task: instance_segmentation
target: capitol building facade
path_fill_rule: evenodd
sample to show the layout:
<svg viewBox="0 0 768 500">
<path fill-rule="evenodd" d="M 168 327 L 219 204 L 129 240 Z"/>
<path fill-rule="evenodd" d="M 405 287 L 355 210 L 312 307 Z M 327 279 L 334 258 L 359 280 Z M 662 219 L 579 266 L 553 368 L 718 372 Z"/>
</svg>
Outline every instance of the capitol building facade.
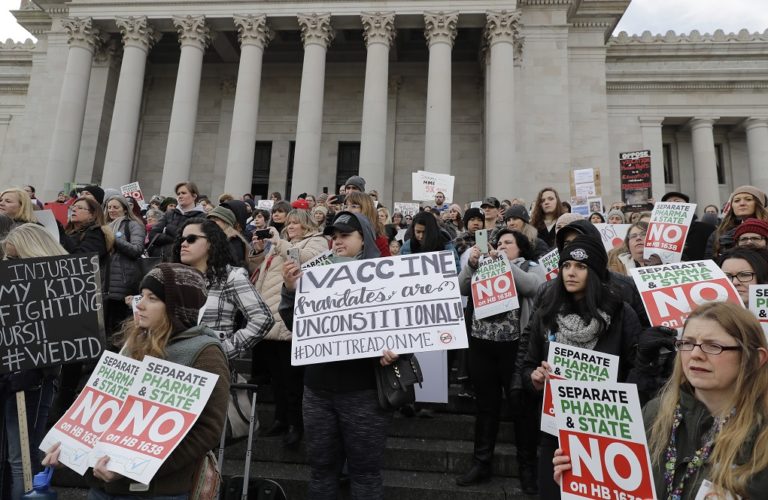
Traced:
<svg viewBox="0 0 768 500">
<path fill-rule="evenodd" d="M 553 186 L 567 197 L 571 169 L 599 168 L 604 201 L 620 200 L 619 154 L 626 151 L 651 150 L 653 195 L 658 200 L 666 190 L 686 191 L 699 205 L 724 203 L 733 187 L 749 183 L 768 190 L 768 32 L 611 35 L 631 0 L 393 0 L 389 1 L 233 0 L 23 0 L 14 15 L 39 41 L 0 43 L 0 186 L 34 184 L 41 199 L 49 200 L 70 181 L 116 187 L 138 180 L 145 194 L 172 194 L 175 183 L 191 178 L 207 195 L 289 193 L 332 191 L 349 176 L 359 172 L 384 203 L 411 200 L 411 173 L 418 169 L 455 175 L 455 201 L 468 202 L 485 196 L 533 198 L 540 187 Z"/>
</svg>

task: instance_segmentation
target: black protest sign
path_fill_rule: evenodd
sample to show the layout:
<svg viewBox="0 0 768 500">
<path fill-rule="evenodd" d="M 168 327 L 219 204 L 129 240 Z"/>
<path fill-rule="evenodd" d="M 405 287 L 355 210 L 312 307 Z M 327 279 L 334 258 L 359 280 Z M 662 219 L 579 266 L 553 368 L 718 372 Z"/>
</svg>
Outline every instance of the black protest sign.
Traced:
<svg viewBox="0 0 768 500">
<path fill-rule="evenodd" d="M 105 342 L 100 279 L 97 254 L 83 254 L 27 259 L 0 261 L 0 373 L 52 366 L 97 359 L 103 351 Z"/>
</svg>

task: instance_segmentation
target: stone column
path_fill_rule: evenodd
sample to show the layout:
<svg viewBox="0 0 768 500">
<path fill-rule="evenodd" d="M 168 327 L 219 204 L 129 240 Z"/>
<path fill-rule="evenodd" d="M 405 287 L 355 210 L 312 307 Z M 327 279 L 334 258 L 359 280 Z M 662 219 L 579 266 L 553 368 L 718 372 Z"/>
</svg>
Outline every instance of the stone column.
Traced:
<svg viewBox="0 0 768 500">
<path fill-rule="evenodd" d="M 224 187 L 224 193 L 250 192 L 252 181 L 259 106 L 263 53 L 273 35 L 267 25 L 266 15 L 234 16 L 234 23 L 237 28 L 241 47 L 241 51 L 230 138 Z"/>
<path fill-rule="evenodd" d="M 102 186 L 116 188 L 133 181 L 132 172 L 139 120 L 147 55 L 152 46 L 163 36 L 150 26 L 146 16 L 140 17 L 116 17 L 116 24 L 122 35 L 124 50 L 115 101 L 102 178 Z"/>
<path fill-rule="evenodd" d="M 92 18 L 83 18 L 63 19 L 62 24 L 68 35 L 69 48 L 65 72 L 63 78 L 60 97 L 52 137 L 52 141 L 47 164 L 43 196 L 50 197 L 64 188 L 65 183 L 74 181 L 86 108 L 91 69 L 95 50 L 102 43 L 98 29 L 92 27 Z"/>
<path fill-rule="evenodd" d="M 487 21 L 485 35 L 489 52 L 489 67 L 487 73 L 488 82 L 487 89 L 488 94 L 486 143 L 487 147 L 486 157 L 485 194 L 502 197 L 513 191 L 523 174 L 522 165 L 516 164 L 515 146 L 514 83 L 514 70 L 515 40 L 519 35 L 520 11 L 510 12 L 506 11 L 494 12 L 487 12 Z"/>
<path fill-rule="evenodd" d="M 299 14 L 298 17 L 304 49 L 304 56 L 297 123 L 292 184 L 291 194 L 295 195 L 303 192 L 316 194 L 318 189 L 320 148 L 322 129 L 326 52 L 335 35 L 331 23 L 331 14 L 314 14 Z"/>
<path fill-rule="evenodd" d="M 750 184 L 764 190 L 768 189 L 768 119 L 764 118 L 750 118 L 745 121 L 745 126 L 747 134 L 747 142 L 749 158 Z"/>
<path fill-rule="evenodd" d="M 717 176 L 713 127 L 716 118 L 693 118 L 690 123 L 693 153 L 695 193 L 692 197 L 700 207 L 710 204 L 720 206 L 719 186 Z"/>
<path fill-rule="evenodd" d="M 174 186 L 178 183 L 189 180 L 191 165 L 201 77 L 204 52 L 211 40 L 211 33 L 205 22 L 205 16 L 173 16 L 173 23 L 177 30 L 181 47 L 181 52 L 170 121 L 160 192 L 165 195 L 173 195 Z"/>
<path fill-rule="evenodd" d="M 387 129 L 388 78 L 389 51 L 396 34 L 394 26 L 395 13 L 365 13 L 361 15 L 367 51 L 366 71 L 363 104 L 359 173 L 366 181 L 369 187 L 383 193 L 385 186 Z"/>
<path fill-rule="evenodd" d="M 664 157 L 662 135 L 662 125 L 663 117 L 639 117 L 642 138 L 643 148 L 651 151 L 651 173 L 652 195 L 656 201 L 660 201 L 666 190 L 666 186 L 664 172 Z"/>
<path fill-rule="evenodd" d="M 453 44 L 457 34 L 458 12 L 426 12 L 424 16 L 425 22 L 425 35 L 429 49 L 428 85 L 426 118 L 424 170 L 433 172 L 451 174 L 451 106 L 452 102 L 451 85 L 451 55 Z"/>
</svg>

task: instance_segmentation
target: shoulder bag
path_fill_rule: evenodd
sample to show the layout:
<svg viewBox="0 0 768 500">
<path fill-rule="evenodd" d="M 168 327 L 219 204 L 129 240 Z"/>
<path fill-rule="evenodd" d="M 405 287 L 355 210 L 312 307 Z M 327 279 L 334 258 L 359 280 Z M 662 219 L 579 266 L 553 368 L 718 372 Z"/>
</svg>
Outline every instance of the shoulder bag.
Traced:
<svg viewBox="0 0 768 500">
<path fill-rule="evenodd" d="M 401 407 L 415 402 L 415 393 L 414 384 L 418 383 L 420 387 L 423 380 L 423 375 L 415 355 L 401 355 L 395 362 L 387 366 L 383 366 L 377 361 L 375 370 L 379 404 L 384 410 L 395 410 Z"/>
</svg>

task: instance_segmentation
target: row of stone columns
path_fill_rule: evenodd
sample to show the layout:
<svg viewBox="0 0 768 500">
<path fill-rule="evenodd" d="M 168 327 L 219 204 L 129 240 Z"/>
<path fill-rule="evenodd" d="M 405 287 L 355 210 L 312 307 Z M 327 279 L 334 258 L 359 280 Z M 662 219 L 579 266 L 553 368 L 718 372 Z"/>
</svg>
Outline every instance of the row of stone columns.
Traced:
<svg viewBox="0 0 768 500">
<path fill-rule="evenodd" d="M 125 46 L 106 156 L 102 184 L 111 188 L 126 184 L 131 180 L 147 54 L 161 35 L 150 26 L 145 16 L 115 19 Z M 46 175 L 45 187 L 53 192 L 74 179 L 93 55 L 101 40 L 90 19 L 71 19 L 63 23 L 69 34 L 70 48 Z M 176 183 L 189 178 L 204 52 L 213 37 L 203 16 L 173 17 L 181 46 L 181 51 L 161 183 L 161 193 L 171 193 Z M 319 163 L 322 126 L 326 52 L 334 37 L 330 14 L 299 14 L 298 19 L 305 51 L 297 123 L 293 184 L 295 192 L 316 192 L 318 188 Z M 490 55 L 489 120 L 487 163 L 489 193 L 499 190 L 501 181 L 508 178 L 514 155 L 514 42 L 518 30 L 519 12 L 488 12 L 486 36 Z M 224 190 L 237 192 L 251 183 L 257 123 L 263 52 L 272 37 L 265 15 L 233 16 L 241 45 L 241 54 Z M 367 51 L 367 57 L 361 137 L 360 175 L 367 178 L 370 186 L 382 189 L 384 185 L 389 51 L 395 36 L 395 13 L 376 13 L 361 14 Z M 429 49 L 429 68 L 426 119 L 424 170 L 451 173 L 451 52 L 457 32 L 458 13 L 424 13 L 426 39 Z"/>
</svg>

